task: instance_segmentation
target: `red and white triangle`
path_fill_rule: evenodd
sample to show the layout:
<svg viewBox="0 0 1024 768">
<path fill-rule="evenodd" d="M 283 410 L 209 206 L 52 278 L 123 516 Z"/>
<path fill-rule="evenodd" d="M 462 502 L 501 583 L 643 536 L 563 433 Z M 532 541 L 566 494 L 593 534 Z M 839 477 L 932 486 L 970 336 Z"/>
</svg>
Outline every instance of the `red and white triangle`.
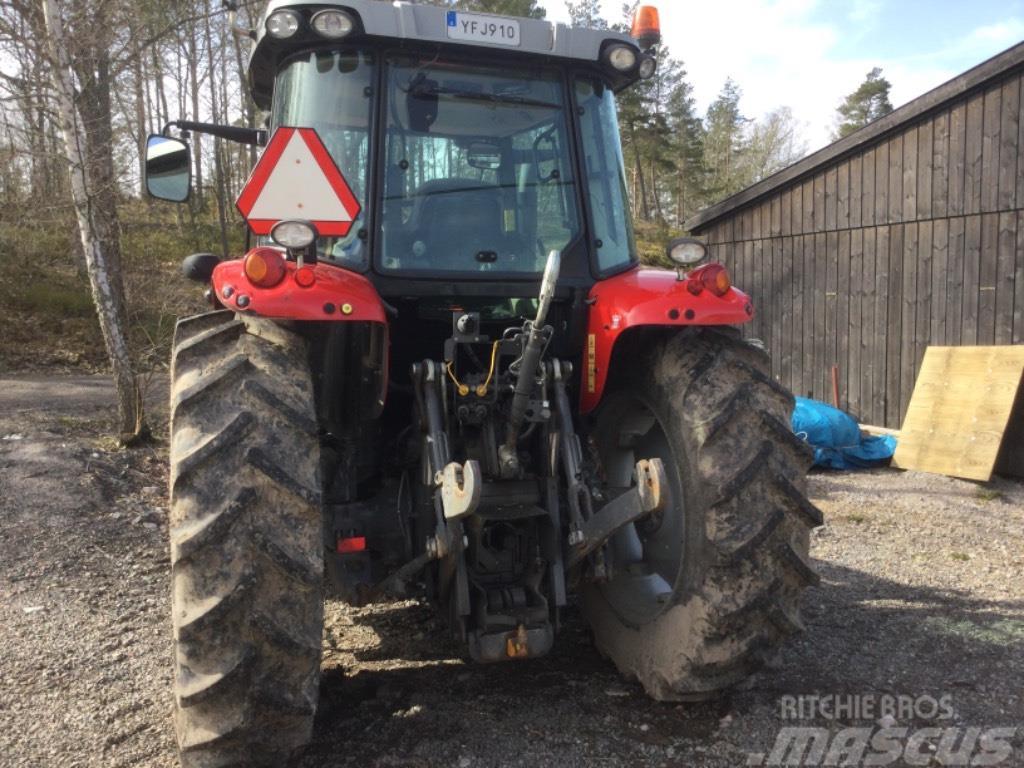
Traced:
<svg viewBox="0 0 1024 768">
<path fill-rule="evenodd" d="M 255 235 L 268 235 L 275 224 L 286 219 L 304 219 L 312 222 L 323 236 L 347 236 L 362 207 L 314 128 L 280 127 L 274 134 L 236 202 L 237 207 Z"/>
</svg>

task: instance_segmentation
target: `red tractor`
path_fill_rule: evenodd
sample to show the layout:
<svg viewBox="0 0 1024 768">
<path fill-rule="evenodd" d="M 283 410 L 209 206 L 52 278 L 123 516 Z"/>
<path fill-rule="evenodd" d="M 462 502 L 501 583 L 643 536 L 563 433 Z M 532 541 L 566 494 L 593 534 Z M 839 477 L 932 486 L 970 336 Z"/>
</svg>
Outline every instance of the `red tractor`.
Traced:
<svg viewBox="0 0 1024 768">
<path fill-rule="evenodd" d="M 600 651 L 658 700 L 693 701 L 713 696 L 744 679 L 801 625 L 797 600 L 816 577 L 808 559 L 809 532 L 822 518 L 804 494 L 809 452 L 788 426 L 793 397 L 767 375 L 767 357 L 734 330 L 754 314 L 751 301 L 693 239 L 669 244 L 676 271 L 640 267 L 636 258 L 614 94 L 656 73 L 657 12 L 643 7 L 632 35 L 397 2 L 272 0 L 249 61 L 251 93 L 268 115 L 267 131 L 179 121 L 149 140 L 147 186 L 157 198 L 182 201 L 190 194 L 189 149 L 173 132 L 196 131 L 267 147 L 238 203 L 251 228 L 250 249 L 243 259 L 221 262 L 207 254 L 186 259 L 185 273 L 207 284 L 215 311 L 179 321 L 174 341 L 171 404 L 171 531 L 176 723 L 185 766 L 280 765 L 310 737 L 318 696 L 325 584 L 358 605 L 392 594 L 421 593 L 443 612 L 455 641 L 477 662 L 541 657 L 552 648 L 573 592 Z"/>
</svg>

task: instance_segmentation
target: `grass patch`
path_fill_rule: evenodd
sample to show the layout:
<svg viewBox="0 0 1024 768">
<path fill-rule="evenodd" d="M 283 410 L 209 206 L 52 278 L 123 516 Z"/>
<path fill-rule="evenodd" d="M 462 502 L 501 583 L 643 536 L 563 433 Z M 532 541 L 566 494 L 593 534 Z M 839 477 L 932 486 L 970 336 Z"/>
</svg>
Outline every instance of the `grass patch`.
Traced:
<svg viewBox="0 0 1024 768">
<path fill-rule="evenodd" d="M 0 367 L 5 371 L 73 370 L 95 372 L 107 369 L 107 357 L 89 286 L 75 238 L 77 226 L 70 214 L 41 228 L 22 225 L 15 211 L 0 225 L 0 311 L 0 322 L 6 330 L 0 337 Z M 120 206 L 123 277 L 125 281 L 129 344 L 138 371 L 166 369 L 176 318 L 207 310 L 200 288 L 180 275 L 180 261 L 191 252 L 220 249 L 219 229 L 211 214 L 198 215 L 194 225 L 186 212 L 180 225 L 175 207 L 151 205 L 127 200 Z M 233 225 L 230 231 L 231 254 L 240 256 L 244 247 L 244 229 Z"/>
<path fill-rule="evenodd" d="M 59 415 L 56 419 L 56 423 L 65 435 L 90 435 L 109 430 L 113 427 L 113 421 L 108 417 L 83 417 L 67 415 Z"/>
<path fill-rule="evenodd" d="M 12 307 L 23 312 L 44 314 L 48 313 L 65 317 L 91 317 L 95 314 L 91 293 L 86 286 L 64 285 L 48 280 L 43 282 L 33 282 L 13 292 L 10 298 Z"/>
<path fill-rule="evenodd" d="M 868 521 L 867 516 L 859 513 L 853 513 L 841 516 L 839 519 L 845 522 L 848 522 L 856 524 L 862 524 Z"/>
<path fill-rule="evenodd" d="M 1002 495 L 1000 491 L 994 489 L 984 488 L 979 488 L 976 495 L 979 500 L 983 502 L 989 502 L 1002 499 Z"/>
<path fill-rule="evenodd" d="M 962 562 L 966 562 L 970 560 L 970 556 L 966 553 L 960 552 L 952 552 L 950 556 L 953 559 Z"/>
</svg>

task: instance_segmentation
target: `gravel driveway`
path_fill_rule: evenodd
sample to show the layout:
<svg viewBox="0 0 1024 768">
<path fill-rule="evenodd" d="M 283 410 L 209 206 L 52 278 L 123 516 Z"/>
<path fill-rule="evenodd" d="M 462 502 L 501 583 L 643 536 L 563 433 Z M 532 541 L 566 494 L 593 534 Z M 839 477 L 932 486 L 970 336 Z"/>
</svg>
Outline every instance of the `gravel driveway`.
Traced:
<svg viewBox="0 0 1024 768">
<path fill-rule="evenodd" d="M 1024 766 L 1024 484 L 1003 480 L 983 485 L 926 475 L 885 470 L 860 474 L 815 474 L 811 482 L 812 497 L 825 513 L 826 525 L 816 533 L 812 550 L 823 580 L 805 599 L 806 633 L 787 646 L 776 669 L 756 676 L 745 688 L 716 703 L 680 706 L 653 703 L 598 655 L 574 611 L 550 658 L 524 664 L 481 667 L 464 664 L 427 607 L 413 601 L 356 609 L 329 604 L 320 713 L 313 743 L 298 766 L 737 766 L 772 763 L 779 729 L 795 726 L 821 729 L 828 738 L 846 728 L 941 729 L 892 756 L 891 765 L 940 765 L 943 761 L 942 733 L 1007 727 L 1005 765 Z M 124 453 L 97 438 L 111 425 L 111 391 L 101 379 L 0 379 L 0 766 L 175 766 L 171 718 L 164 449 L 160 446 Z M 862 709 L 836 712 L 821 707 L 839 701 Z M 165 395 L 154 387 L 154 414 Z M 883 716 L 880 701 L 900 706 Z"/>
</svg>

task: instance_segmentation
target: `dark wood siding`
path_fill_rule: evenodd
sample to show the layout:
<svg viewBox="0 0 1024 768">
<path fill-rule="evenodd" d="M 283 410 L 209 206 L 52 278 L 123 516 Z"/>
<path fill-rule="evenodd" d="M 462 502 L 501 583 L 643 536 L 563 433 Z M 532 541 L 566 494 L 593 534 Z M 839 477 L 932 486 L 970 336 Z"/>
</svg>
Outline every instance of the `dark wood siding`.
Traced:
<svg viewBox="0 0 1024 768">
<path fill-rule="evenodd" d="M 745 332 L 764 341 L 773 355 L 773 375 L 796 393 L 831 401 L 831 367 L 839 365 L 842 404 L 865 422 L 897 427 L 902 423 L 925 350 L 929 345 L 1024 344 L 1024 81 L 1018 68 L 913 120 L 846 157 L 839 157 L 737 209 L 709 222 L 698 230 L 712 243 L 713 256 L 734 270 L 736 285 L 751 293 L 758 313 Z"/>
</svg>

